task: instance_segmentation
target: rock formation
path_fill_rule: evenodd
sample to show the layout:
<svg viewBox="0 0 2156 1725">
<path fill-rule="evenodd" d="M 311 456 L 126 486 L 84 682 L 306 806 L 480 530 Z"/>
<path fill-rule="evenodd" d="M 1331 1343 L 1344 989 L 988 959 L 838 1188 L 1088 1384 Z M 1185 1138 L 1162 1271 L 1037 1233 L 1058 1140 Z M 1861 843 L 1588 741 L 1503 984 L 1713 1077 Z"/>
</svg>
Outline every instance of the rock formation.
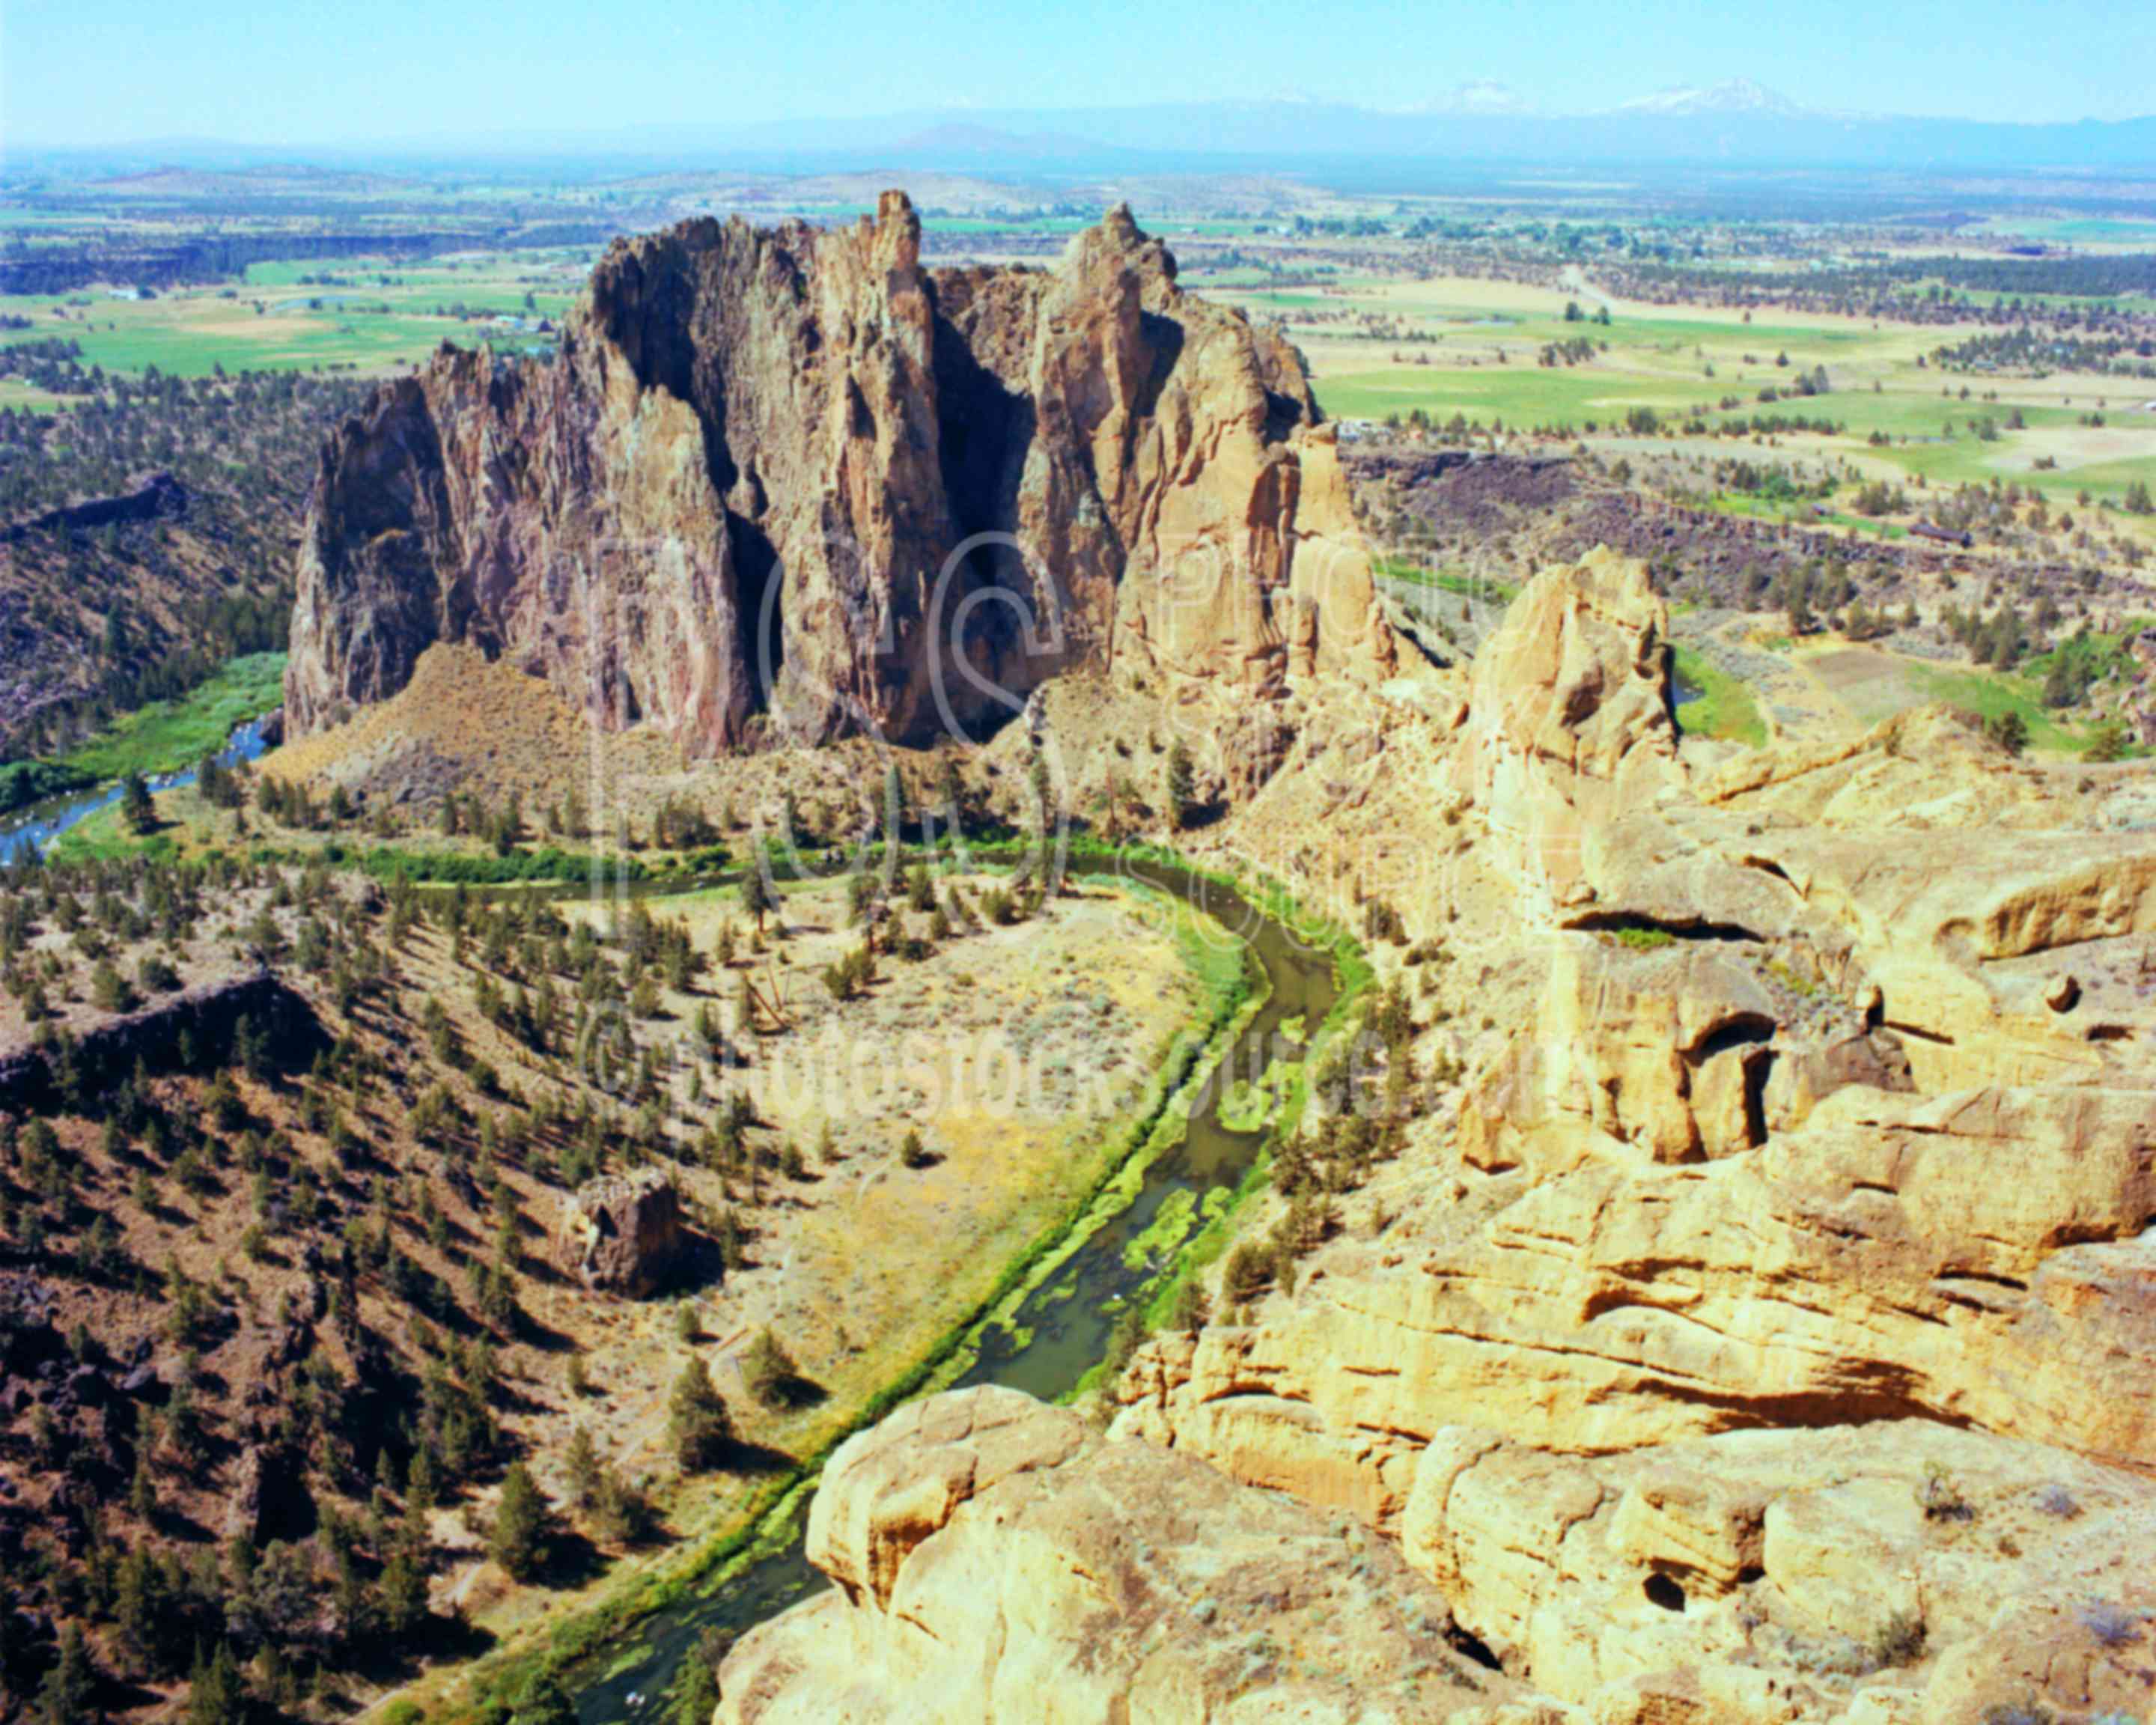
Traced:
<svg viewBox="0 0 2156 1725">
<path fill-rule="evenodd" d="M 660 1290 L 677 1266 L 685 1245 L 682 1213 L 677 1189 L 661 1170 L 648 1168 L 629 1174 L 606 1176 L 585 1183 L 565 1204 L 557 1235 L 561 1262 L 588 1286 L 639 1299 Z"/>
<path fill-rule="evenodd" d="M 1515 1687 L 1454 1651 L 1448 1608 L 1380 1539 L 1233 1483 L 1194 1461 L 1143 1445 L 1106 1443 L 1074 1416 L 1004 1389 L 984 1388 L 916 1403 L 844 1445 L 829 1463 L 810 1515 L 808 1555 L 837 1587 L 743 1638 L 722 1666 L 717 1725 L 829 1725 L 842 1720 L 969 1725 L 989 1719 L 1056 1720 L 1063 1725 L 1247 1725 L 1289 1719 L 1312 1724 L 1532 1717 L 1510 1707 Z"/>
<path fill-rule="evenodd" d="M 2156 1591 L 2134 1557 L 2156 1538 L 2156 1485 L 2036 1445 L 1991 1439 L 1926 1422 L 1884 1422 L 1851 1429 L 1743 1432 L 1594 1457 L 1552 1454 L 1469 1428 L 1447 1429 L 1423 1455 L 1401 1530 L 1408 1558 L 1445 1594 L 1461 1622 L 1510 1669 L 1532 1670 L 1536 1687 L 1596 1717 L 1712 1718 L 1763 1722 L 1832 1717 L 1974 1721 L 2041 1697 L 2082 1712 L 2129 1716 L 2147 1703 L 2146 1650 L 2139 1627 Z"/>
<path fill-rule="evenodd" d="M 1510 861 L 1527 886 L 1561 901 L 1575 896 L 1584 834 L 1619 812 L 1662 797 L 1682 780 L 1668 690 L 1668 621 L 1641 565 L 1598 551 L 1560 578 L 1548 574 L 1529 583 L 1475 659 L 1468 726 L 1453 767 L 1455 786 L 1481 805 L 1494 835 L 1511 848 Z"/>
<path fill-rule="evenodd" d="M 612 246 L 552 360 L 533 365 L 446 349 L 420 374 L 391 384 L 326 448 L 304 536 L 286 688 L 290 728 L 300 737 L 401 687 L 427 645 L 462 640 L 550 679 L 607 726 L 649 722 L 699 755 L 742 744 L 767 726 L 799 742 L 866 730 L 908 740 L 1015 711 L 1026 692 L 1062 669 L 1130 661 L 1262 691 L 1322 670 L 1382 678 L 1394 659 L 1337 459 L 1295 352 L 1281 338 L 1178 290 L 1173 259 L 1120 208 L 1076 239 L 1055 270 L 921 268 L 918 218 L 901 193 L 854 228 L 762 229 L 704 219 Z"/>
<path fill-rule="evenodd" d="M 1504 1707 L 1606 1725 L 2091 1721 L 2146 1712 L 2156 1604 L 2143 1556 L 2156 1537 L 2156 841 L 2123 781 L 2009 759 L 1949 714 L 1907 714 L 1859 742 L 1695 762 L 1671 723 L 1662 612 L 1638 565 L 1599 556 L 1535 578 L 1478 658 L 1458 710 L 1421 733 L 1399 706 L 1383 756 L 1426 762 L 1424 843 L 1445 859 L 1414 933 L 1477 947 L 1416 1018 L 1419 1053 L 1471 1050 L 1466 1081 L 1424 1086 L 1395 1158 L 1373 1169 L 1284 1290 L 1214 1300 L 1213 1322 L 1147 1343 L 1120 1383 L 1109 1441 L 1063 1437 L 977 1474 L 927 1413 L 861 1439 L 819 1498 L 817 1559 L 844 1590 L 752 1636 L 728 1666 L 726 1720 L 910 1717 L 893 1701 L 1068 1651 L 1058 1578 L 1102 1566 L 1029 1543 L 1035 1528 L 1109 1517 L 1128 1548 L 1156 1552 L 1188 1534 L 1183 1495 L 1210 1465 L 1209 1542 L 1286 1512 L 1378 1539 L 1445 1600 L 1452 1640 L 1502 1666 Z M 1258 820 L 1304 804 L 1345 825 L 1377 784 L 1328 788 L 1313 721 L 1268 769 Z M 1116 1597 L 1083 1620 L 1091 1645 L 1211 1644 L 1205 1631 Z M 1046 1702 L 991 1707 L 965 1688 L 976 1717 L 1056 1718 Z M 1296 1561 L 1321 1569 L 1358 1548 L 1339 1535 Z M 1113 1469 L 1109 1510 L 1084 1482 Z M 818 1672 L 875 1672 L 854 1692 Z"/>
<path fill-rule="evenodd" d="M 85 1014 L 70 1053 L 75 1084 L 89 1094 L 143 1070 L 203 1070 L 238 1059 L 242 1026 L 257 1042 L 260 1055 L 284 1071 L 303 1066 L 327 1044 L 321 1026 L 308 1003 L 273 972 L 260 965 L 250 965 L 159 996 L 125 1014 Z M 0 1043 L 0 1107 L 29 1113 L 54 1109 L 61 1097 L 51 1047 L 35 1039 L 10 1045 Z"/>
</svg>

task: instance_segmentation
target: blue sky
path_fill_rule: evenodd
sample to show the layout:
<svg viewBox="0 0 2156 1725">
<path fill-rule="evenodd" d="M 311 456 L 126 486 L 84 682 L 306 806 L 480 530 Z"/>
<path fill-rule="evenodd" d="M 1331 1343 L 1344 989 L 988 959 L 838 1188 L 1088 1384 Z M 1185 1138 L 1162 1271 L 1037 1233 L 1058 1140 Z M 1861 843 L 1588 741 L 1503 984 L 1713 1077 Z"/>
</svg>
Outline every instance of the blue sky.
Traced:
<svg viewBox="0 0 2156 1725">
<path fill-rule="evenodd" d="M 501 8 L 448 0 L 0 0 L 0 141 L 19 144 L 105 143 L 184 136 L 294 145 L 611 129 L 645 123 L 706 126 L 945 108 L 1055 107 L 1294 94 L 1389 107 L 1414 105 L 1470 80 L 1499 80 L 1549 111 L 1589 111 L 1672 85 L 1748 76 L 1809 105 L 1878 111 L 2047 121 L 2156 112 L 2156 5 L 2127 3 L 1815 0 L 1675 0 L 1675 3 L 1353 3 L 1353 0 L 1072 0 L 1061 5 L 778 0 L 752 6 L 636 0 L 606 6 L 536 0 Z"/>
</svg>

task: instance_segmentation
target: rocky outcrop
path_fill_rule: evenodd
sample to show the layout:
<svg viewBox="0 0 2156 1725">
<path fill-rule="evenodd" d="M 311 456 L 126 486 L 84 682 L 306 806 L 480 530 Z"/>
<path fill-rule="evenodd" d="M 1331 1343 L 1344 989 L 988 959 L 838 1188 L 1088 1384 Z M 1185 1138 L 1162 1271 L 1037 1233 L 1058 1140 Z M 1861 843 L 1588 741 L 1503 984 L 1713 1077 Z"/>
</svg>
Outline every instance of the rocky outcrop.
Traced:
<svg viewBox="0 0 2156 1725">
<path fill-rule="evenodd" d="M 2147 1704 L 2147 1633 L 2156 1589 L 2137 1557 L 2156 1539 L 2156 1486 L 2045 1447 L 1915 1421 L 1850 1428 L 1745 1433 L 1594 1457 L 1550 1454 L 1482 1430 L 1447 1428 L 1423 1454 L 1401 1528 L 1405 1556 L 1450 1599 L 1460 1623 L 1536 1688 L 1595 1717 L 1902 1720 L 1951 1725 L 2018 1707 L 2020 1717 L 2134 1717 Z"/>
<path fill-rule="evenodd" d="M 109 495 L 82 499 L 43 512 L 8 526 L 2 536 L 11 540 L 29 532 L 84 531 L 118 524 L 185 516 L 190 496 L 185 486 L 169 472 L 159 471 L 131 478 L 125 490 Z"/>
<path fill-rule="evenodd" d="M 647 1168 L 626 1175 L 605 1176 L 586 1183 L 566 1201 L 556 1235 L 560 1262 L 589 1287 L 636 1298 L 645 1297 L 663 1287 L 679 1265 L 686 1245 L 680 1195 L 671 1179 L 658 1169 Z"/>
<path fill-rule="evenodd" d="M 1666 796 L 1683 783 L 1670 697 L 1667 615 L 1640 564 L 1597 550 L 1573 567 L 1545 571 L 1531 580 L 1509 609 L 1502 629 L 1476 653 L 1470 701 L 1470 719 L 1452 769 L 1455 788 L 1473 799 L 1522 881 L 1527 913 L 1577 897 L 1585 835 L 1596 826 Z"/>
<path fill-rule="evenodd" d="M 2125 1466 L 2156 1466 L 2156 1244 L 2140 1233 L 2156 1202 L 2148 1092 L 1974 1092 L 1931 1099 L 1852 1086 L 1818 1106 L 1803 1127 L 1711 1161 L 1671 1164 L 1629 1146 L 1575 1152 L 1571 1165 L 1440 1184 L 1379 1237 L 1341 1241 L 1314 1257 L 1293 1301 L 1267 1301 L 1253 1319 L 1154 1343 L 1126 1385 L 1122 1431 L 1197 1450 L 1243 1477 L 1391 1522 L 1402 1507 L 1417 1452 L 1443 1425 L 1477 1423 L 1505 1408 L 1509 1431 L 1560 1449 L 1605 1450 L 1742 1428 L 1923 1416 L 2033 1438 Z"/>
<path fill-rule="evenodd" d="M 531 365 L 446 350 L 419 375 L 390 385 L 326 447 L 305 530 L 285 692 L 295 737 L 399 689 L 429 644 L 463 640 L 549 678 L 605 726 L 651 723 L 699 755 L 745 743 L 767 728 L 807 742 L 863 730 L 910 739 L 1015 711 L 1025 692 L 1066 667 L 1131 662 L 1260 691 L 1333 669 L 1380 679 L 1393 661 L 1329 428 L 1321 424 L 1298 357 L 1283 340 L 1178 290 L 1173 259 L 1120 208 L 1077 239 L 1054 270 L 921 268 L 919 222 L 902 193 L 886 193 L 875 218 L 839 230 L 697 221 L 612 247 L 553 359 Z"/>
<path fill-rule="evenodd" d="M 226 1541 L 244 1540 L 251 1543 L 260 1539 L 263 1527 L 265 1476 L 276 1459 L 266 1445 L 254 1443 L 243 1450 L 233 1471 L 232 1482 L 227 1491 L 220 1527 L 221 1535 Z"/>
<path fill-rule="evenodd" d="M 1649 928 L 1665 945 L 1635 948 L 1577 932 L 1549 936 L 1550 971 L 1533 1034 L 1519 1037 L 1478 1077 L 1462 1105 L 1459 1143 L 1466 1163 L 1492 1174 L 1526 1163 L 1545 1173 L 1575 1166 L 1598 1151 L 1635 1148 L 1655 1161 L 1682 1163 L 1754 1148 L 1802 1123 L 1821 1099 L 1852 1084 L 1899 1091 L 1912 1088 L 1909 1061 L 1899 1037 L 1874 1027 L 1862 1012 L 1810 983 L 1766 941 L 1730 933 L 1693 938 Z"/>
<path fill-rule="evenodd" d="M 47 1040 L 0 1048 L 0 1109 L 28 1113 L 59 1110 L 64 1099 L 57 1063 L 65 1060 L 72 1093 L 91 1098 L 137 1071 L 205 1070 L 236 1060 L 244 1026 L 260 1056 L 278 1070 L 289 1070 L 306 1065 L 328 1042 L 311 1006 L 271 970 L 257 965 L 233 974 L 191 984 L 125 1014 L 99 1016 L 59 1047 Z"/>
<path fill-rule="evenodd" d="M 1348 771 L 1414 762 L 1440 881 L 1404 952 L 1373 942 L 1418 1058 L 1370 1091 L 1409 1098 L 1379 1158 L 1332 1181 L 1353 1132 L 1309 1120 L 1320 1196 L 1290 1280 L 1270 1252 L 1215 1286 L 1212 1320 L 1149 1340 L 1116 1387 L 1110 1437 L 987 1404 L 937 1403 L 849 1447 L 819 1497 L 810 1549 L 839 1589 L 747 1639 L 726 1667 L 723 1725 L 802 1718 L 1000 1718 L 1111 1717 L 1242 1717 L 1205 1674 L 1222 1620 L 1107 1587 L 1109 1577 L 1173 1575 L 1215 1613 L 1237 1592 L 1193 1580 L 1185 1543 L 1224 1553 L 1276 1513 L 1314 1532 L 1272 1566 L 1285 1579 L 1402 1558 L 1446 1604 L 1447 1642 L 1502 1666 L 1502 1708 L 1608 1725 L 1958 1725 L 1989 1719 L 2087 1721 L 2145 1711 L 2156 1606 L 2138 1557 L 2156 1537 L 2156 836 L 2116 822 L 2114 782 L 2010 761 L 1944 714 L 1912 714 L 1832 750 L 1769 749 L 1695 776 L 1669 723 L 1663 613 L 1638 566 L 1600 555 L 1530 582 L 1476 665 L 1462 713 L 1399 703 L 1382 737 L 1318 753 L 1338 715 L 1288 702 L 1231 782 L 1261 787 L 1238 841 L 1290 803 L 1355 810 Z M 1293 1593 L 1247 1620 L 1312 1676 L 1339 1668 Z M 1148 1713 L 1154 1691 L 1125 1674 L 1174 1662 L 1191 1712 Z M 1270 1695 L 1259 1717 L 1301 1717 L 1304 1697 Z M 1310 800 L 1313 758 L 1344 788 Z M 1368 1615 L 1362 1600 L 1332 1596 L 1338 1620 Z"/>
<path fill-rule="evenodd" d="M 2038 778 L 1936 716 L 1910 716 L 1851 748 L 1766 752 L 1695 788 L 1677 767 L 1656 685 L 1660 615 L 1636 567 L 1600 557 L 1530 583 L 1505 624 L 1510 656 L 1480 658 L 1454 772 L 1486 825 L 1471 860 L 1498 879 L 1537 982 L 1532 1009 L 1377 1192 L 1376 1223 L 1323 1245 L 1302 1264 L 1294 1293 L 1144 1348 L 1124 1382 L 1118 1432 L 1199 1454 L 1237 1476 L 1401 1529 L 1431 1445 L 1449 1428 L 1499 1425 L 1507 1442 L 1551 1451 L 1620 1452 L 1753 1431 L 1912 1420 L 2042 1446 L 2066 1462 L 2156 1471 L 2156 1170 L 2147 948 L 2156 839 L 2092 830 L 2100 813 L 2071 774 Z"/>
<path fill-rule="evenodd" d="M 1530 1720 L 1513 1685 L 1454 1650 L 1448 1608 L 1385 1544 L 1357 1528 L 1240 1486 L 1193 1461 L 1142 1445 L 1106 1443 L 1074 1416 L 1009 1390 L 982 1388 L 914 1404 L 841 1446 L 826 1470 L 810 1514 L 808 1555 L 836 1588 L 744 1635 L 721 1666 L 716 1725 L 827 1725 L 846 1719 L 940 1725 L 1053 1719 L 1061 1725 L 1214 1725 Z"/>
</svg>

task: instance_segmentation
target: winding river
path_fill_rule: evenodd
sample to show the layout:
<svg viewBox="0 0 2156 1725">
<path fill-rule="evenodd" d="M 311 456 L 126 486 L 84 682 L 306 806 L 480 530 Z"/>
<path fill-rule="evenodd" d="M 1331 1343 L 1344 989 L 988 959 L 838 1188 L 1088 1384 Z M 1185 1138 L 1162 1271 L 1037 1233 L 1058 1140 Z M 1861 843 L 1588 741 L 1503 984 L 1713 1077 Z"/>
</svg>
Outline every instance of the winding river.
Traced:
<svg viewBox="0 0 2156 1725">
<path fill-rule="evenodd" d="M 68 794 L 31 803 L 0 819 L 0 865 L 12 860 L 25 846 L 34 845 L 41 853 L 70 828 L 120 799 L 123 786 L 116 781 L 89 791 Z M 239 725 L 216 757 L 220 764 L 230 766 L 258 759 L 266 750 L 264 716 Z M 193 784 L 198 770 L 192 768 L 147 777 L 146 782 L 152 793 Z"/>
<path fill-rule="evenodd" d="M 1276 1051 L 1301 1050 L 1291 1029 L 1320 1025 L 1338 993 L 1333 960 L 1229 889 L 1179 869 L 1132 860 L 1122 865 L 1129 875 L 1189 901 L 1246 944 L 1270 989 L 1193 1106 L 1183 1138 L 1150 1163 L 1134 1201 L 1097 1228 L 1009 1317 L 979 1333 L 973 1361 L 959 1374 L 938 1377 L 936 1389 L 985 1384 L 1008 1385 L 1047 1401 L 1066 1397 L 1106 1353 L 1116 1309 L 1142 1293 L 1158 1270 L 1132 1249 L 1178 1193 L 1200 1202 L 1211 1189 L 1235 1187 L 1261 1151 L 1265 1128 L 1234 1129 L 1221 1119 L 1221 1101 L 1231 1077 L 1255 1078 Z M 729 1640 L 826 1584 L 803 1555 L 806 1493 L 790 1498 L 766 1550 L 701 1594 L 644 1620 L 593 1657 L 572 1683 L 581 1725 L 655 1720 L 665 1711 L 667 1688 L 706 1630 L 719 1629 Z"/>
</svg>

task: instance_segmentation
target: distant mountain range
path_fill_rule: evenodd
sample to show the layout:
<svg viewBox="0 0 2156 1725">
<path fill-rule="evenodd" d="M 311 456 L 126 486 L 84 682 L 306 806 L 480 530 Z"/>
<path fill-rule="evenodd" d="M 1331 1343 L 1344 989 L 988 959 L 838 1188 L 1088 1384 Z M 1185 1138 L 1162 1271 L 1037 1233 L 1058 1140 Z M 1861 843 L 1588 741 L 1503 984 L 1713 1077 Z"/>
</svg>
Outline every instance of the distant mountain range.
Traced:
<svg viewBox="0 0 2156 1725">
<path fill-rule="evenodd" d="M 923 110 L 871 117 L 786 120 L 742 127 L 660 126 L 387 141 L 372 148 L 306 149 L 302 142 L 259 149 L 201 140 L 167 140 L 92 151 L 8 148 L 0 160 L 9 171 L 94 159 L 116 170 L 176 164 L 233 166 L 302 155 L 315 162 L 381 162 L 412 158 L 751 167 L 793 172 L 874 165 L 987 172 L 1198 172 L 1344 162 L 1487 162 L 1786 165 L 1900 171 L 2156 171 L 2156 117 L 2043 124 L 1836 112 L 1808 106 L 1747 78 L 1662 90 L 1594 114 L 1546 114 L 1502 82 L 1471 81 L 1409 109 L 1387 110 L 1297 97 L 1049 110 Z"/>
<path fill-rule="evenodd" d="M 1789 99 L 1750 80 L 1734 79 L 1708 86 L 1676 86 L 1619 105 L 1620 114 L 1676 116 L 1713 115 L 1766 115 L 1799 116 L 1809 111 Z"/>
</svg>

